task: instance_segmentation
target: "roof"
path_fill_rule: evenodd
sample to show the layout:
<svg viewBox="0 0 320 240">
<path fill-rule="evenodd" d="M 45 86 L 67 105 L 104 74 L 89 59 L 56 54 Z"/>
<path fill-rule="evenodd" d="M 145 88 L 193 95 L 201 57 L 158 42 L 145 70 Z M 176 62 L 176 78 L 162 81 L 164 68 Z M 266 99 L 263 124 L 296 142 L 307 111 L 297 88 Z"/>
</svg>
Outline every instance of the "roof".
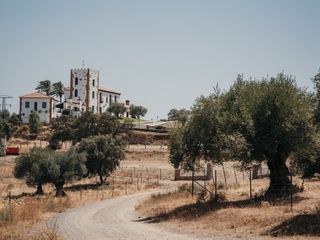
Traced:
<svg viewBox="0 0 320 240">
<path fill-rule="evenodd" d="M 33 98 L 48 99 L 53 99 L 53 97 L 51 96 L 46 95 L 40 92 L 35 92 L 33 93 L 28 94 L 18 97 L 21 98 Z"/>
<path fill-rule="evenodd" d="M 121 93 L 117 92 L 105 87 L 99 87 L 99 89 L 98 90 L 103 92 L 112 93 L 117 95 L 121 95 Z"/>
</svg>

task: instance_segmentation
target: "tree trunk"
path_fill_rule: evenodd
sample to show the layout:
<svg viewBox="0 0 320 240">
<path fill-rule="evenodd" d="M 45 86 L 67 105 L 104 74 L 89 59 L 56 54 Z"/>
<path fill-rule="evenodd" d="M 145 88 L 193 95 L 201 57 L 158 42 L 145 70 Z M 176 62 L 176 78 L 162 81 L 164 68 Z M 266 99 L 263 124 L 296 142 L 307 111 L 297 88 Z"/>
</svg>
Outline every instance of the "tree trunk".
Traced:
<svg viewBox="0 0 320 240">
<path fill-rule="evenodd" d="M 56 197 L 59 197 L 66 196 L 66 194 L 63 189 L 63 187 L 64 183 L 57 183 L 55 184 L 56 192 Z"/>
<path fill-rule="evenodd" d="M 286 164 L 287 157 L 283 156 L 284 157 L 275 158 L 268 160 L 267 164 L 270 171 L 270 184 L 268 189 L 266 193 L 266 197 L 269 198 L 275 198 L 283 196 L 289 194 L 292 189 L 292 185 L 289 179 L 290 174 Z"/>
<path fill-rule="evenodd" d="M 105 181 L 102 174 L 99 174 L 100 181 L 100 185 L 101 185 L 105 183 Z"/>
<path fill-rule="evenodd" d="M 37 189 L 35 193 L 37 195 L 43 195 L 44 193 L 42 186 L 42 184 L 38 184 L 37 187 Z"/>
</svg>

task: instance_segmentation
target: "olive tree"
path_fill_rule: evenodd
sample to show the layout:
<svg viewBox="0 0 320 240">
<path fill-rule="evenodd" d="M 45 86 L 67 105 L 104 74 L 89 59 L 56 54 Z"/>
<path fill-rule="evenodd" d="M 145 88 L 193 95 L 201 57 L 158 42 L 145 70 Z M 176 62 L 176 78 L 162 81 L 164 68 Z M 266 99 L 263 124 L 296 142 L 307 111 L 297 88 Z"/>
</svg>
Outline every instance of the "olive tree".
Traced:
<svg viewBox="0 0 320 240">
<path fill-rule="evenodd" d="M 123 103 L 113 102 L 109 108 L 108 107 L 108 112 L 112 113 L 113 114 L 118 118 L 120 118 L 125 113 L 126 109 L 125 105 Z"/>
<path fill-rule="evenodd" d="M 147 112 L 147 109 L 145 107 L 141 106 L 137 106 L 132 104 L 130 107 L 130 114 L 132 118 L 136 118 L 140 119 L 140 117 L 144 117 Z"/>
<path fill-rule="evenodd" d="M 126 144 L 126 140 L 124 135 L 120 134 L 114 136 L 110 134 L 106 135 L 101 135 L 89 137 L 84 139 L 79 143 L 78 150 L 81 153 L 86 153 L 87 160 L 86 161 L 86 166 L 90 174 L 99 176 L 101 184 L 105 183 L 106 178 L 114 171 L 115 171 L 120 162 L 124 157 L 124 151 Z"/>
<path fill-rule="evenodd" d="M 19 155 L 16 159 L 14 170 L 14 177 L 21 179 L 25 179 L 28 186 L 36 186 L 37 188 L 36 194 L 43 194 L 43 190 L 42 186 L 50 181 L 50 176 L 48 170 L 52 167 L 53 163 L 53 152 L 48 149 L 44 148 L 35 147 L 30 150 L 30 152 Z"/>
<path fill-rule="evenodd" d="M 182 139 L 184 155 L 182 159 L 188 162 L 195 163 L 202 158 L 217 163 L 231 159 L 240 161 L 243 165 L 249 165 L 253 162 L 259 162 L 266 161 L 270 172 L 270 185 L 266 196 L 278 196 L 291 190 L 291 184 L 289 180 L 289 172 L 286 163 L 288 158 L 307 146 L 312 141 L 315 131 L 313 124 L 313 106 L 310 94 L 297 86 L 295 81 L 283 74 L 279 74 L 274 78 L 257 81 L 238 79 L 227 92 L 218 95 L 214 94 L 206 98 L 199 98 L 192 110 L 190 121 L 186 124 Z"/>
<path fill-rule="evenodd" d="M 51 166 L 48 170 L 50 182 L 55 185 L 56 191 L 56 196 L 62 196 L 66 195 L 63 189 L 63 187 L 66 183 L 81 179 L 82 177 L 86 175 L 87 171 L 85 164 L 86 158 L 85 154 L 79 153 L 72 146 L 67 153 L 60 153 L 56 152 L 54 155 L 54 159 Z"/>
</svg>

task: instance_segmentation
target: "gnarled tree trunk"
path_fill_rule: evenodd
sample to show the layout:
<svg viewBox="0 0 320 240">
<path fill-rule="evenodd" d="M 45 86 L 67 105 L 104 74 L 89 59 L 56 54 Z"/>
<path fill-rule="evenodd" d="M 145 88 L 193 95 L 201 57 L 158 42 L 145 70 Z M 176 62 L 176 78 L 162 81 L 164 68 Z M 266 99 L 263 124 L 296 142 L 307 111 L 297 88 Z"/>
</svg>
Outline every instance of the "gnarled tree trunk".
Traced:
<svg viewBox="0 0 320 240">
<path fill-rule="evenodd" d="M 287 166 L 286 165 L 287 156 L 283 155 L 283 156 L 275 158 L 269 159 L 267 163 L 268 167 L 270 171 L 270 184 L 268 189 L 266 193 L 266 197 L 269 198 L 274 198 L 283 196 L 289 194 L 292 189 L 292 185 L 289 179 L 290 173 Z"/>
<path fill-rule="evenodd" d="M 43 195 L 44 193 L 42 186 L 42 184 L 37 184 L 37 189 L 35 193 L 37 195 Z"/>
<path fill-rule="evenodd" d="M 64 183 L 65 182 L 58 182 L 60 183 L 55 183 L 56 193 L 56 197 L 59 197 L 66 196 L 66 194 L 63 189 Z"/>
</svg>

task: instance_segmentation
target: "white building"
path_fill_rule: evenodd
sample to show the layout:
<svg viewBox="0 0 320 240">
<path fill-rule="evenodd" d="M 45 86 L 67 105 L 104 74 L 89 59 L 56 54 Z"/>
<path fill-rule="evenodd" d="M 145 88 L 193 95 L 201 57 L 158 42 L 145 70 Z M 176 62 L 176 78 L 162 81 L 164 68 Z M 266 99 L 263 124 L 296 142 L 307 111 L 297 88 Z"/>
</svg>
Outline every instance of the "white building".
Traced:
<svg viewBox="0 0 320 240">
<path fill-rule="evenodd" d="M 105 87 L 100 86 L 99 71 L 88 68 L 83 68 L 81 69 L 71 69 L 70 76 L 70 87 L 66 87 L 64 90 L 65 101 L 63 105 L 63 109 L 71 109 L 75 115 L 79 114 L 75 112 L 91 111 L 94 113 L 100 114 L 106 111 L 110 106 L 114 102 L 118 102 L 122 93 L 120 93 L 112 90 Z"/>
<path fill-rule="evenodd" d="M 50 122 L 51 118 L 55 117 L 55 105 L 59 102 L 50 96 L 48 96 L 40 92 L 36 92 L 18 97 L 20 98 L 20 106 L 19 111 L 20 117 L 23 123 L 28 123 L 29 121 L 29 117 L 32 112 L 36 112 L 37 113 L 39 117 L 41 122 L 44 123 L 48 124 Z"/>
</svg>

